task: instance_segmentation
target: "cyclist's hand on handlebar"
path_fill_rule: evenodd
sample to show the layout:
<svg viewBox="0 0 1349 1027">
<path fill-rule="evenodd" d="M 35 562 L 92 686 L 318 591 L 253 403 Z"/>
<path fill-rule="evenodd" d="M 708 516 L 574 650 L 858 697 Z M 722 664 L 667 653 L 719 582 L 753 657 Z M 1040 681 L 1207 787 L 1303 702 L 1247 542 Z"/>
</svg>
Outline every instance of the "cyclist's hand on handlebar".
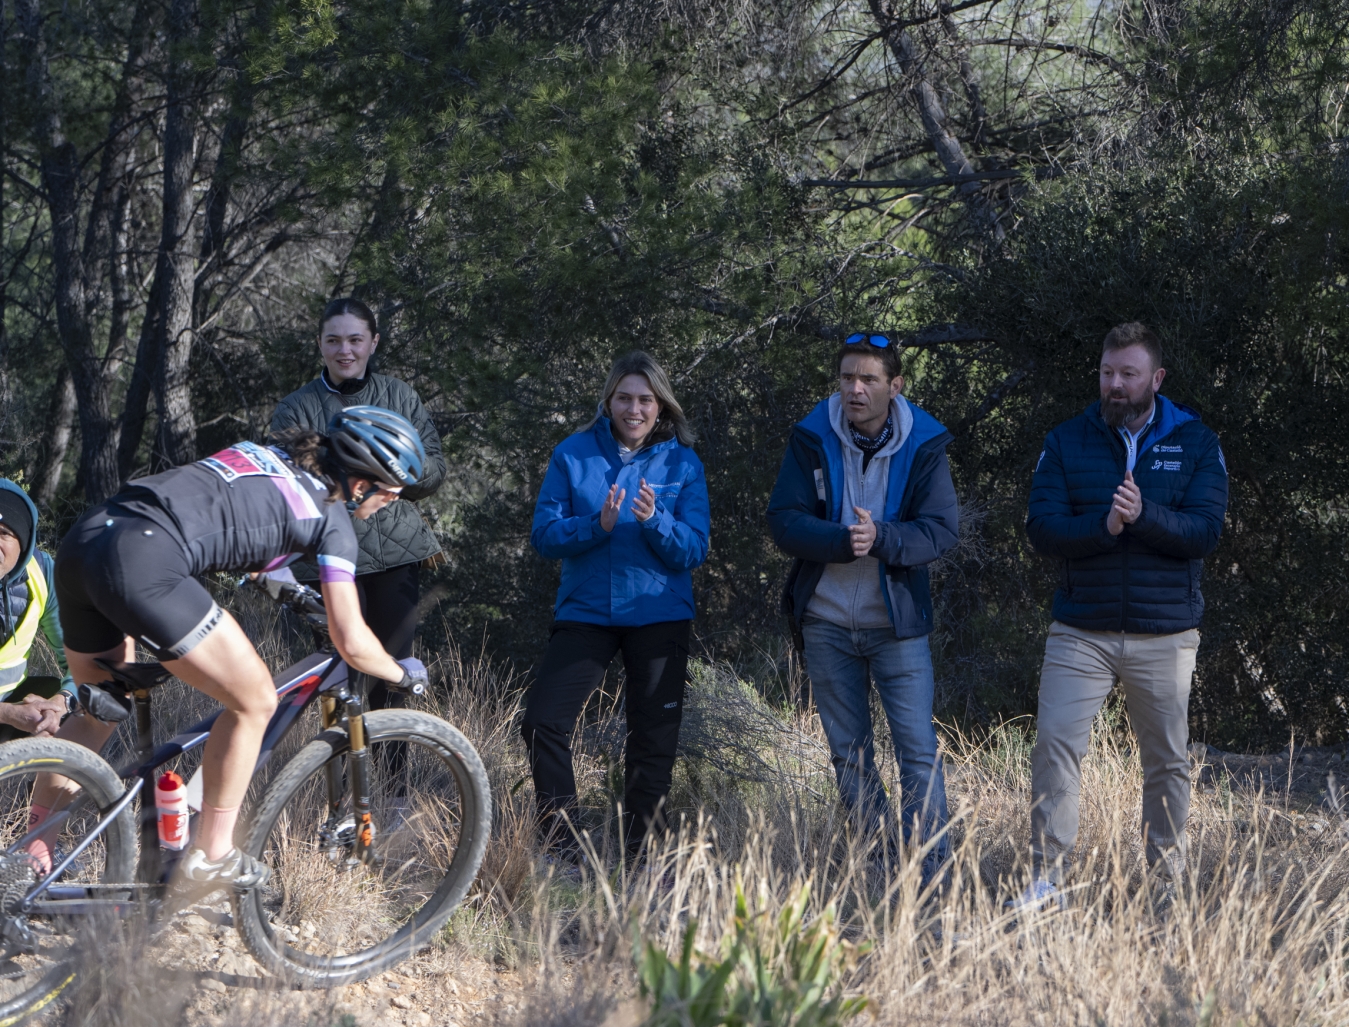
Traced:
<svg viewBox="0 0 1349 1027">
<path fill-rule="evenodd" d="M 400 690 L 417 695 L 423 694 L 429 686 L 429 677 L 425 666 L 422 661 L 414 657 L 411 657 L 396 661 L 403 669 L 404 673 L 403 678 L 394 686 Z"/>
</svg>

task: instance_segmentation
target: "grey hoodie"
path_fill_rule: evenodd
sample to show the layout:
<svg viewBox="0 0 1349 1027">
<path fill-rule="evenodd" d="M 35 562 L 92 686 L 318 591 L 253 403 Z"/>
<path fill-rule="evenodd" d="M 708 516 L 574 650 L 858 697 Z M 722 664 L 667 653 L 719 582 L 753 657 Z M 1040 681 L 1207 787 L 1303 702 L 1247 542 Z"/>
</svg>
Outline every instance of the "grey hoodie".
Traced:
<svg viewBox="0 0 1349 1027">
<path fill-rule="evenodd" d="M 856 506 L 871 511 L 873 521 L 880 521 L 884 515 L 891 457 L 900 449 L 912 430 L 913 415 L 906 400 L 901 395 L 892 401 L 891 410 L 895 431 L 887 444 L 872 457 L 863 475 L 863 452 L 853 441 L 840 394 L 836 394 L 829 401 L 830 424 L 842 443 L 844 490 L 842 501 L 842 523 L 848 526 L 859 522 L 852 507 Z M 889 613 L 881 589 L 881 570 L 876 557 L 864 556 L 850 562 L 827 564 L 807 608 L 806 614 L 852 630 L 891 628 Z"/>
</svg>

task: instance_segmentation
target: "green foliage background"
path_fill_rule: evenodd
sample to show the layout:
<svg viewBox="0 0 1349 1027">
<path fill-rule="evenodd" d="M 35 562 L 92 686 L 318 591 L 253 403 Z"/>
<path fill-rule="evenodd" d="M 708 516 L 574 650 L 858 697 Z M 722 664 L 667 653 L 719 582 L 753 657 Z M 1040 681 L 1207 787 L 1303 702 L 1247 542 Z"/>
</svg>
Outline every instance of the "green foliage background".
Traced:
<svg viewBox="0 0 1349 1027">
<path fill-rule="evenodd" d="M 911 397 L 953 429 L 952 463 L 965 512 L 962 545 L 937 567 L 940 627 L 934 639 L 943 714 L 977 725 L 1032 711 L 1055 568 L 1029 551 L 1022 527 L 1029 476 L 1045 432 L 1093 401 L 1100 339 L 1113 324 L 1138 318 L 1160 330 L 1168 350 L 1166 393 L 1198 408 L 1223 440 L 1233 488 L 1227 527 L 1203 581 L 1208 609 L 1192 708 L 1193 734 L 1223 748 L 1337 741 L 1349 736 L 1341 600 L 1347 570 L 1339 533 L 1349 492 L 1344 371 L 1349 168 L 1341 135 L 1349 2 L 1050 3 L 1021 28 L 1076 33 L 1081 65 L 1026 71 L 1029 48 L 960 50 L 985 81 L 990 131 L 953 71 L 941 94 L 983 170 L 1025 172 L 1015 185 L 987 185 L 980 200 L 940 184 L 840 191 L 810 182 L 873 176 L 926 183 L 939 174 L 903 77 L 878 47 L 847 63 L 876 26 L 866 4 L 690 5 L 684 20 L 653 4 L 269 1 L 227 8 L 203 5 L 195 60 L 231 73 L 222 96 L 264 112 L 236 158 L 242 181 L 270 197 L 267 215 L 301 247 L 346 232 L 333 261 L 274 277 L 194 352 L 200 451 L 261 431 L 274 401 L 315 374 L 312 321 L 326 296 L 355 291 L 377 307 L 385 332 L 380 368 L 416 383 L 445 434 L 451 481 L 430 514 L 452 558 L 433 580 L 451 633 L 528 665 L 542 651 L 558 572 L 527 546 L 533 500 L 551 447 L 589 418 L 611 359 L 640 346 L 664 362 L 698 431 L 713 504 L 712 554 L 697 576 L 702 643 L 721 657 L 781 660 L 785 643 L 776 606 L 787 563 L 770 544 L 762 514 L 790 426 L 831 390 L 836 340 L 861 326 L 906 334 Z M 51 255 L 41 237 L 23 251 L 25 193 L 9 190 L 3 236 L 11 302 L 4 308 L 8 471 L 30 473 L 60 362 L 50 315 Z M 86 0 L 84 46 L 117 53 L 122 12 Z M 72 60 L 66 86 L 95 123 L 109 87 Z M 19 104 L 5 116 L 6 160 L 21 178 L 30 114 Z M 83 504 L 69 465 L 51 522 L 57 532 Z M 913 30 L 938 62 L 952 45 L 928 21 Z M 992 239 L 972 210 L 993 203 L 1005 238 Z M 20 62 L 6 41 L 8 92 L 20 96 Z M 846 149 L 872 132 L 868 164 Z"/>
</svg>

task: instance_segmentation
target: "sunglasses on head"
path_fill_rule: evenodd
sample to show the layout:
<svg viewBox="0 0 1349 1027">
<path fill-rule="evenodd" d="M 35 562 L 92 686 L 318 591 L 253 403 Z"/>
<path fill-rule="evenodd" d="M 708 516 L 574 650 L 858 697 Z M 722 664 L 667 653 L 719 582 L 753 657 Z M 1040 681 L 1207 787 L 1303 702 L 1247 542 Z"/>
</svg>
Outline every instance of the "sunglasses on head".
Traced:
<svg viewBox="0 0 1349 1027">
<path fill-rule="evenodd" d="M 884 348 L 891 345 L 891 340 L 887 335 L 877 334 L 856 333 L 849 336 L 845 339 L 845 345 L 855 345 L 865 342 L 877 348 Z"/>
</svg>

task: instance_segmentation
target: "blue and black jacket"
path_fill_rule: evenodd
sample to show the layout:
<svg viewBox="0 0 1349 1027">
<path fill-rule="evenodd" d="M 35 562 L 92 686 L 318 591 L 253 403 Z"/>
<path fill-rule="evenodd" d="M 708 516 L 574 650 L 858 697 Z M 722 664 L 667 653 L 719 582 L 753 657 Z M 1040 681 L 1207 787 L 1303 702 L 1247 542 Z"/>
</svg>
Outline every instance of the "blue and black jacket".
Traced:
<svg viewBox="0 0 1349 1027">
<path fill-rule="evenodd" d="M 877 537 L 870 554 L 879 560 L 882 590 L 896 637 L 901 639 L 930 634 L 934 622 L 927 565 L 954 546 L 958 538 L 958 503 L 945 451 L 953 437 L 937 420 L 910 403 L 914 423 L 907 438 L 891 459 L 884 515 L 876 519 Z M 831 425 L 828 398 L 792 429 L 785 457 L 770 499 L 767 517 L 776 545 L 795 560 L 783 592 L 783 611 L 788 615 L 796 648 L 802 649 L 801 628 L 808 605 L 827 564 L 854 561 L 848 528 L 842 523 L 843 473 L 842 444 Z"/>
<path fill-rule="evenodd" d="M 1198 413 L 1158 395 L 1154 420 L 1138 441 L 1134 478 L 1144 498 L 1141 517 L 1115 537 L 1105 527 L 1115 491 L 1126 475 L 1126 446 L 1118 431 L 1105 424 L 1097 403 L 1049 433 L 1034 473 L 1027 522 L 1028 537 L 1039 552 L 1061 559 L 1060 580 L 1053 602 L 1053 619 L 1080 629 L 1145 634 L 1170 634 L 1198 627 L 1205 606 L 1200 586 L 1202 559 L 1216 547 L 1223 525 L 1228 495 L 1227 471 L 1217 435 L 1200 421 Z"/>
<path fill-rule="evenodd" d="M 645 447 L 623 465 L 608 419 L 601 416 L 591 429 L 571 435 L 555 448 L 536 503 L 530 543 L 546 559 L 562 559 L 562 578 L 555 606 L 555 619 L 613 626 L 636 626 L 694 618 L 691 572 L 707 558 L 710 523 L 709 501 L 703 467 L 693 450 L 673 439 Z M 604 532 L 599 515 L 612 484 L 627 492 L 613 532 Z M 656 495 L 656 513 L 645 522 L 638 522 L 630 509 L 644 478 Z"/>
</svg>

